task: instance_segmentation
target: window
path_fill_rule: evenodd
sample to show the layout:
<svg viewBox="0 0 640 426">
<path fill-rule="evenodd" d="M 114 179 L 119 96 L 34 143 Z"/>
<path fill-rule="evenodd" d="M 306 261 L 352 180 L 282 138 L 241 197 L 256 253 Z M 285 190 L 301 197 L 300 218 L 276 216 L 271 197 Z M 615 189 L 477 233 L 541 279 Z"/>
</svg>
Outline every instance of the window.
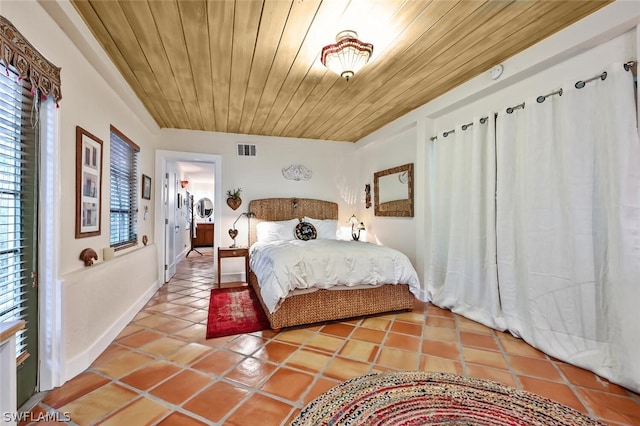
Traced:
<svg viewBox="0 0 640 426">
<path fill-rule="evenodd" d="M 27 358 L 29 352 L 36 353 L 34 344 L 31 340 L 36 337 L 37 324 L 36 299 L 31 300 L 32 276 L 36 267 L 36 229 L 37 205 L 36 201 L 37 151 L 37 133 L 36 129 L 38 113 L 34 105 L 34 97 L 31 91 L 31 84 L 25 79 L 19 81 L 17 74 L 3 68 L 0 77 L 0 322 L 20 320 L 27 320 L 27 327 L 17 334 L 16 353 L 18 364 Z"/>
<path fill-rule="evenodd" d="M 111 125 L 110 142 L 110 246 L 117 250 L 132 246 L 137 243 L 138 182 L 138 155 L 140 147 Z"/>
</svg>

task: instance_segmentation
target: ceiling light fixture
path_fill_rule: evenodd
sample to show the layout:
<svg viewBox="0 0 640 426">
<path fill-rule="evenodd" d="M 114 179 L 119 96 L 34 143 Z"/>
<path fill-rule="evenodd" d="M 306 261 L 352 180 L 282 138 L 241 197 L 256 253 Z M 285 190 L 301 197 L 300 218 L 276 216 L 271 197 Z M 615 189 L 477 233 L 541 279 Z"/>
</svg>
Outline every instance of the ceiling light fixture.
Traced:
<svg viewBox="0 0 640 426">
<path fill-rule="evenodd" d="M 357 35 L 356 31 L 347 30 L 339 32 L 336 38 L 336 43 L 328 45 L 322 48 L 321 60 L 322 64 L 348 81 L 353 75 L 367 63 L 371 56 L 373 51 L 373 45 L 369 43 L 365 43 L 357 39 Z"/>
</svg>

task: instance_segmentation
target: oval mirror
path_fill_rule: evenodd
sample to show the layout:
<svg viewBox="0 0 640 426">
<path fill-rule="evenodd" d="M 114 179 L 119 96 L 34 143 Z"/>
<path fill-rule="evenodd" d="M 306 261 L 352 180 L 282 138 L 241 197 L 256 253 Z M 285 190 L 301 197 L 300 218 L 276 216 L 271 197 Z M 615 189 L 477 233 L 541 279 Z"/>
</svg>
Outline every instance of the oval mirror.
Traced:
<svg viewBox="0 0 640 426">
<path fill-rule="evenodd" d="M 213 205 L 212 201 L 208 198 L 202 198 L 196 203 L 195 208 L 196 214 L 201 218 L 207 218 L 211 216 L 213 211 Z"/>
</svg>

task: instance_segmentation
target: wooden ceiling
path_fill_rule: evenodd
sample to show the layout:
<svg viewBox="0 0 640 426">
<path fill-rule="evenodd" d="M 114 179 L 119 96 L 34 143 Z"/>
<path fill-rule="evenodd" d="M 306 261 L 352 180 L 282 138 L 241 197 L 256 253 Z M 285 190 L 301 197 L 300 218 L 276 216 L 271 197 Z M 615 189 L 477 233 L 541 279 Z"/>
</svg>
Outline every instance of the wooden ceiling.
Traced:
<svg viewBox="0 0 640 426">
<path fill-rule="evenodd" d="M 377 0 L 129 0 L 72 0 L 75 7 L 160 127 L 354 142 L 410 111 L 422 105 L 602 7 L 611 1 L 583 1 Z M 360 40 L 374 44 L 374 53 L 370 62 L 348 82 L 325 68 L 318 59 L 322 46 L 333 43 L 337 33 L 344 29 L 357 30 Z"/>
</svg>

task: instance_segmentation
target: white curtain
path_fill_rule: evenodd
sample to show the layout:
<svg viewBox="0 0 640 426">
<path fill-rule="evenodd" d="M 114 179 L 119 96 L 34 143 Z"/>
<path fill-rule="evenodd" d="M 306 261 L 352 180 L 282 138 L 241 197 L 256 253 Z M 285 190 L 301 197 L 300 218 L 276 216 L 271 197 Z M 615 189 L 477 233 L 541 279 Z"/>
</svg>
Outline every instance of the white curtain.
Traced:
<svg viewBox="0 0 640 426">
<path fill-rule="evenodd" d="M 427 292 L 430 300 L 435 304 L 497 329 L 505 329 L 505 324 L 501 317 L 497 283 L 495 233 L 495 123 L 492 115 L 482 123 L 477 119 L 473 120 L 473 125 L 464 130 L 459 126 L 445 138 L 441 133 L 432 148 L 433 169 L 431 187 L 432 205 L 431 264 L 427 281 Z"/>
<path fill-rule="evenodd" d="M 567 88 L 562 96 L 551 96 L 541 105 L 533 99 L 526 99 L 526 107 L 511 114 L 500 113 L 497 120 L 497 239 L 498 273 L 503 315 L 509 330 L 534 346 L 557 358 L 585 368 L 635 391 L 640 391 L 640 249 L 640 143 L 638 139 L 632 74 L 624 70 L 621 64 L 614 64 L 607 70 L 607 79 L 588 82 L 583 89 Z"/>
</svg>

